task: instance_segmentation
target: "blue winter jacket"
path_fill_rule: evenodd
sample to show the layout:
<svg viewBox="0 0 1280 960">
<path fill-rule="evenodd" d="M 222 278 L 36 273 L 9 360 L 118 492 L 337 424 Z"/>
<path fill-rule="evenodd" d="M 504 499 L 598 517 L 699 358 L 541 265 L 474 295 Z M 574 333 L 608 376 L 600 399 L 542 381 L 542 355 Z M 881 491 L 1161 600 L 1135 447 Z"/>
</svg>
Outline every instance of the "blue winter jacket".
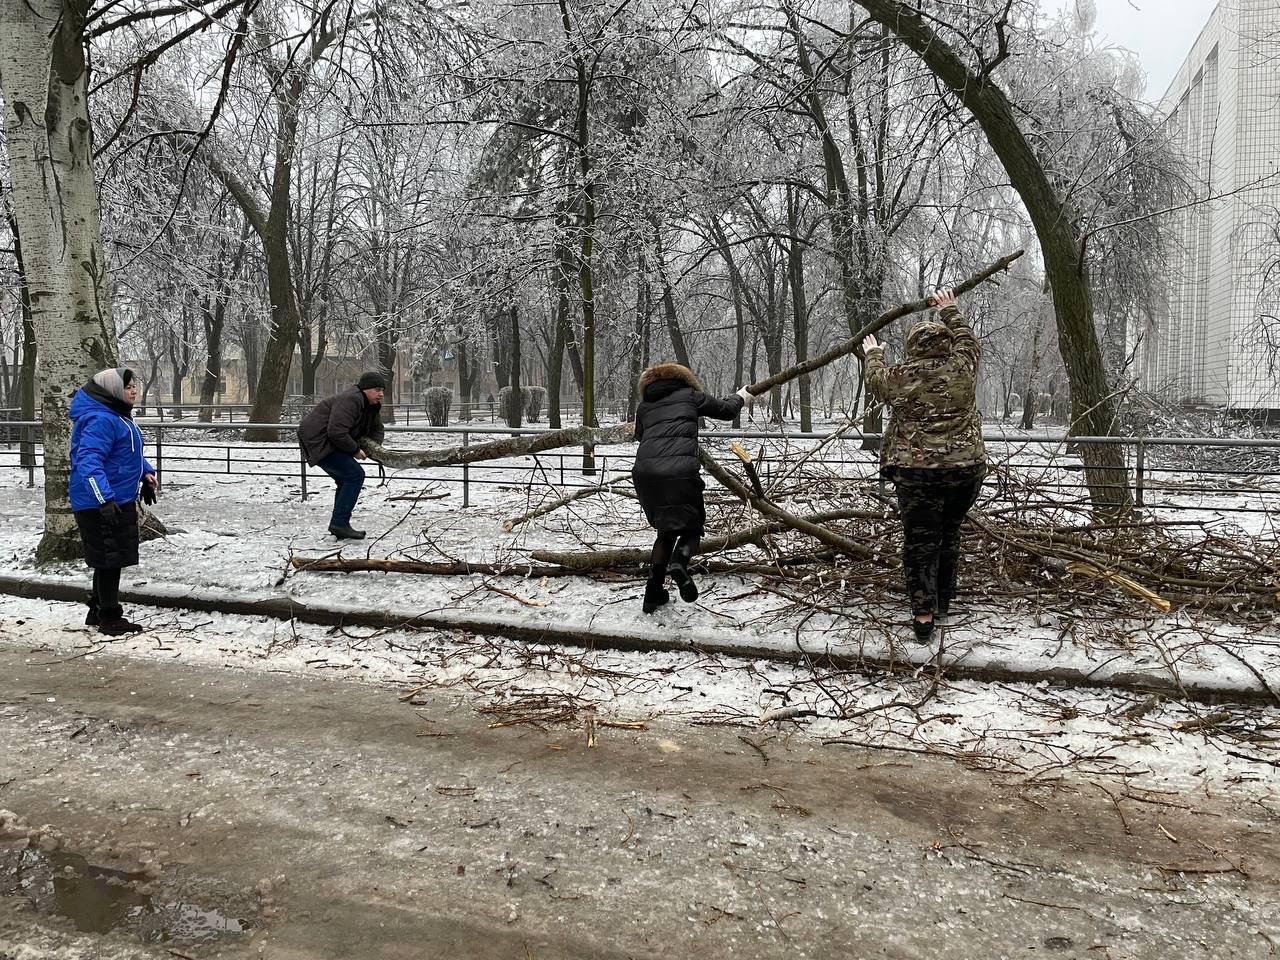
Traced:
<svg viewBox="0 0 1280 960">
<path fill-rule="evenodd" d="M 111 500 L 123 505 L 136 500 L 143 473 L 155 473 L 155 468 L 144 458 L 142 433 L 133 421 L 111 410 L 81 389 L 73 397 L 69 413 L 72 424 L 70 447 L 70 503 L 73 511 L 94 509 Z"/>
</svg>

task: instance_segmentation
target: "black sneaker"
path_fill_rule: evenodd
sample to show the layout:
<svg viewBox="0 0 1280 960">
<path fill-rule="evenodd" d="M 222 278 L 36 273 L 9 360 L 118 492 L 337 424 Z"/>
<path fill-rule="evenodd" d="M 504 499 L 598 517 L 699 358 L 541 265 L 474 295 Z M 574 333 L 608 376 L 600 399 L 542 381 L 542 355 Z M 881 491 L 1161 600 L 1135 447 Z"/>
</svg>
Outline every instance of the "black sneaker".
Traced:
<svg viewBox="0 0 1280 960">
<path fill-rule="evenodd" d="M 926 644 L 930 643 L 935 627 L 935 623 L 931 621 L 924 622 L 913 619 L 912 622 L 914 637 L 917 643 Z"/>
<path fill-rule="evenodd" d="M 696 601 L 699 595 L 697 586 L 684 566 L 672 565 L 669 571 L 671 578 L 678 588 L 681 599 L 688 604 Z"/>
<path fill-rule="evenodd" d="M 366 535 L 365 531 L 357 530 L 349 526 L 331 526 L 327 530 L 338 539 L 363 539 Z"/>
<path fill-rule="evenodd" d="M 113 636 L 121 636 L 144 631 L 146 627 L 130 621 L 122 616 L 103 618 L 98 625 L 98 631 L 104 635 Z"/>
</svg>

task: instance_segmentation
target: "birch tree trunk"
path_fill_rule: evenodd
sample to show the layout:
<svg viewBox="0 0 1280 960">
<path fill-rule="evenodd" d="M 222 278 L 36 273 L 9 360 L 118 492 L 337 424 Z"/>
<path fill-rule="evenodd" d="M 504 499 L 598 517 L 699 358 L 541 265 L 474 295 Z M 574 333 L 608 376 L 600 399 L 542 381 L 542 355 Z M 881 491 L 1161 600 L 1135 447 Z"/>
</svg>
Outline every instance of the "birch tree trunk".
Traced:
<svg viewBox="0 0 1280 960">
<path fill-rule="evenodd" d="M 21 232 L 23 261 L 38 349 L 44 443 L 45 529 L 36 553 L 38 563 L 72 559 L 80 555 L 79 540 L 68 498 L 70 425 L 67 416 L 71 395 L 96 371 L 116 363 L 116 345 L 105 272 L 98 196 L 92 163 L 92 146 L 87 97 L 87 68 L 82 33 L 90 0 L 8 0 L 0 5 L 0 75 L 15 217 Z"/>
</svg>

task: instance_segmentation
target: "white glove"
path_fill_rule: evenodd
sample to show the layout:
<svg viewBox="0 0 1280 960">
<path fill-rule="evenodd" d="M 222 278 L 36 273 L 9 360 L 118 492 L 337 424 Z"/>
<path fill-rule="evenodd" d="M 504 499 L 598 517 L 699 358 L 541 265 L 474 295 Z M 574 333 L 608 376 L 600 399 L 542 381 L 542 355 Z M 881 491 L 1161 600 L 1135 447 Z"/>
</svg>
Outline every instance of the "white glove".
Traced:
<svg viewBox="0 0 1280 960">
<path fill-rule="evenodd" d="M 744 405 L 749 407 L 753 405 L 756 399 L 757 399 L 755 395 L 751 394 L 747 386 L 744 386 L 735 393 L 744 401 Z"/>
</svg>

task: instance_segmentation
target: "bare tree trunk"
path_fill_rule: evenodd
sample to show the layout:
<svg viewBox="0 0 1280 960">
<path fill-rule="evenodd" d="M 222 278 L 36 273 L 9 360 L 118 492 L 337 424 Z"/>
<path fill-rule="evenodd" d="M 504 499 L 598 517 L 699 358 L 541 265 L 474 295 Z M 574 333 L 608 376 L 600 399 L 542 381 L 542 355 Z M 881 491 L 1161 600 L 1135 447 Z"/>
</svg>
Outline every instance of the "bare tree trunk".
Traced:
<svg viewBox="0 0 1280 960">
<path fill-rule="evenodd" d="M 521 388 L 522 345 L 519 324 L 519 309 L 513 302 L 508 309 L 510 328 L 510 385 L 506 414 L 509 427 L 521 427 L 523 420 L 523 392 Z"/>
<path fill-rule="evenodd" d="M 45 529 L 36 554 L 38 562 L 69 560 L 79 555 L 79 537 L 68 499 L 70 426 L 67 415 L 72 394 L 97 370 L 116 364 L 116 341 L 105 270 L 98 196 L 93 168 L 83 28 L 89 0 L 24 0 L 0 4 L 0 69 L 14 214 L 23 242 L 23 265 L 31 296 L 31 316 L 38 347 L 44 451 Z"/>
<path fill-rule="evenodd" d="M 258 371 L 260 360 L 259 355 L 258 332 L 256 328 L 250 327 L 244 331 L 241 343 L 244 357 L 244 367 L 248 400 L 252 404 L 255 398 Z"/>
<path fill-rule="evenodd" d="M 647 351 L 651 305 L 651 288 L 647 277 L 644 253 L 642 248 L 637 254 L 637 267 L 636 271 L 637 285 L 633 341 L 631 355 L 631 374 L 628 395 L 628 406 L 627 421 L 634 420 L 638 403 L 643 399 L 640 395 L 638 381 L 646 365 L 645 358 Z"/>
<path fill-rule="evenodd" d="M 730 245 L 722 227 L 717 220 L 712 219 L 709 224 L 712 237 L 727 267 L 729 279 L 731 296 L 735 314 L 735 358 L 734 387 L 744 386 L 746 354 L 746 340 L 747 332 L 743 298 L 742 280 Z M 733 427 L 738 428 L 741 424 L 741 414 L 733 420 Z M 752 379 L 754 379 L 754 360 L 752 366 Z"/>
<path fill-rule="evenodd" d="M 478 365 L 470 362 L 470 352 L 467 341 L 464 339 L 459 341 L 457 346 L 458 392 L 462 406 L 461 413 L 461 418 L 469 423 L 472 413 L 472 405 L 475 383 L 478 371 Z"/>
<path fill-rule="evenodd" d="M 660 221 L 655 218 L 653 224 L 655 233 L 657 268 L 662 286 L 662 305 L 676 363 L 689 367 L 690 359 L 674 302 L 674 295 L 664 260 L 664 250 Z"/>
<path fill-rule="evenodd" d="M 555 246 L 551 278 L 555 304 L 551 345 L 547 361 L 548 421 L 550 429 L 560 429 L 562 425 L 561 416 L 561 405 L 562 377 L 566 344 L 569 338 L 569 303 L 568 282 L 563 246 L 558 240 Z"/>
<path fill-rule="evenodd" d="M 595 354 L 596 324 L 594 294 L 593 257 L 594 234 L 596 223 L 596 187 L 593 176 L 590 137 L 590 102 L 592 75 L 574 40 L 572 20 L 566 0 L 558 0 L 565 40 L 573 50 L 577 96 L 575 122 L 576 143 L 575 150 L 578 161 L 582 202 L 579 278 L 583 316 L 582 387 L 582 413 L 584 426 L 593 427 L 597 424 L 595 405 Z M 593 448 L 589 444 L 583 448 L 582 467 L 584 474 L 593 474 L 595 470 Z"/>
<path fill-rule="evenodd" d="M 1036 402 L 1036 378 L 1038 373 L 1040 361 L 1040 351 L 1039 347 L 1041 331 L 1040 318 L 1036 318 L 1024 392 L 1024 398 L 1021 422 L 1021 428 L 1029 430 L 1033 428 Z"/>
<path fill-rule="evenodd" d="M 309 48 L 285 62 L 272 60 L 264 37 L 261 52 L 266 71 L 272 80 L 275 114 L 275 157 L 265 211 L 251 187 L 240 180 L 235 171 L 218 156 L 203 157 L 212 174 L 223 182 L 261 240 L 266 267 L 272 323 L 252 397 L 251 422 L 278 423 L 288 386 L 293 356 L 303 324 L 292 277 L 292 261 L 289 249 L 289 229 L 292 217 L 292 181 L 302 101 L 312 68 L 346 29 L 346 23 L 331 19 L 327 13 L 316 23 Z M 246 430 L 245 439 L 254 442 L 273 442 L 280 431 L 265 428 Z"/>
<path fill-rule="evenodd" d="M 799 220 L 798 201 L 794 189 L 789 187 L 787 193 L 789 231 L 792 236 L 788 245 L 788 272 L 792 298 L 792 307 L 795 357 L 796 364 L 803 364 L 808 358 L 808 310 L 805 293 L 802 245 L 798 237 L 800 227 Z M 803 373 L 799 378 L 800 427 L 802 432 L 812 431 L 812 405 L 810 376 Z"/>
<path fill-rule="evenodd" d="M 384 423 L 395 424 L 396 418 L 395 399 L 397 395 L 396 372 L 396 362 L 398 350 L 398 337 L 388 324 L 384 324 L 378 335 L 376 346 L 378 365 L 386 384 L 384 398 L 382 402 L 381 417 Z"/>
<path fill-rule="evenodd" d="M 32 302 L 23 261 L 22 244 L 16 219 L 10 217 L 10 226 L 14 241 L 14 253 L 18 277 L 22 320 L 20 331 L 21 358 L 17 384 L 18 402 L 21 419 L 29 422 L 35 419 L 36 376 L 38 348 L 32 313 Z M 35 443 L 33 438 L 20 443 L 20 467 L 30 467 L 36 464 Z"/>
</svg>

